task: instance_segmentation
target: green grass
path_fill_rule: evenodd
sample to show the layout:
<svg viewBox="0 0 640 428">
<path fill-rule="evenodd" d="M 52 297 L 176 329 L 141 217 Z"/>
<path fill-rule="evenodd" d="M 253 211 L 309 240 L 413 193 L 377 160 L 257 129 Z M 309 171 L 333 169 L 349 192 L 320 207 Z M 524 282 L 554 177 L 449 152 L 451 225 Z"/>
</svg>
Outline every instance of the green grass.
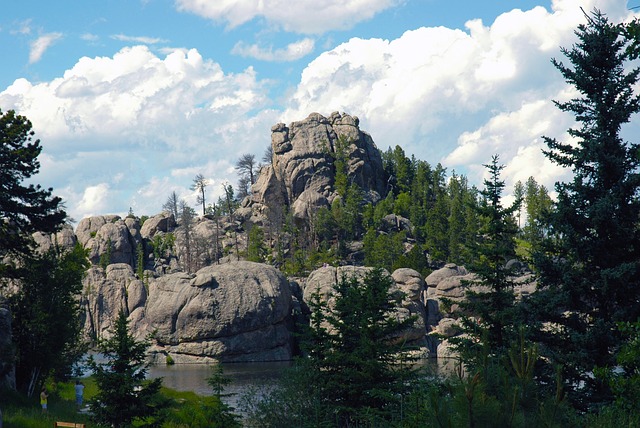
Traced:
<svg viewBox="0 0 640 428">
<path fill-rule="evenodd" d="M 56 421 L 83 423 L 90 427 L 98 427 L 87 415 L 78 413 L 75 402 L 74 382 L 51 383 L 47 385 L 49 396 L 47 414 L 41 411 L 38 396 L 28 398 L 14 391 L 0 391 L 0 406 L 3 416 L 4 428 L 51 428 Z M 230 427 L 238 426 L 236 421 L 229 419 L 219 401 L 214 397 L 206 397 L 200 396 L 193 392 L 178 391 L 163 387 L 160 394 L 171 401 L 171 405 L 164 413 L 166 420 L 161 426 L 165 428 Z M 81 379 L 85 386 L 84 395 L 85 403 L 97 394 L 98 390 L 93 377 Z"/>
<path fill-rule="evenodd" d="M 0 406 L 3 416 L 4 428 L 29 428 L 52 427 L 55 421 L 60 421 L 90 424 L 89 416 L 78 413 L 75 402 L 75 396 L 74 383 L 59 383 L 48 385 L 49 396 L 47 413 L 42 413 L 39 402 L 39 394 L 34 394 L 34 397 L 28 398 L 21 394 L 11 391 L 3 391 L 0 395 Z M 84 385 L 92 384 L 95 392 L 95 385 L 91 380 L 83 379 Z M 88 395 L 86 388 L 85 393 L 85 399 Z"/>
</svg>

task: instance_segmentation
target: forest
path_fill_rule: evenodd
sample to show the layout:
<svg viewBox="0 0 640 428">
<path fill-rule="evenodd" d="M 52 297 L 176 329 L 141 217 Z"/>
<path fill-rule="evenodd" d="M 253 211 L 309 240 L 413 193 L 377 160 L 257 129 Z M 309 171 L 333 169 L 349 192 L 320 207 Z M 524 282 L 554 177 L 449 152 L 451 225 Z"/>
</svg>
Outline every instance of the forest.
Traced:
<svg viewBox="0 0 640 428">
<path fill-rule="evenodd" d="M 278 383 L 242 398 L 245 426 L 384 427 L 413 427 L 640 426 L 640 145 L 622 139 L 621 130 L 640 110 L 637 61 L 640 54 L 640 22 L 611 23 L 606 16 L 594 10 L 576 30 L 577 43 L 551 62 L 577 95 L 568 101 L 550 101 L 549 106 L 575 116 L 575 126 L 568 130 L 571 142 L 544 135 L 546 158 L 572 171 L 572 180 L 556 183 L 552 193 L 533 177 L 506 190 L 499 154 L 491 156 L 485 165 L 487 177 L 481 186 L 470 185 L 466 177 L 406 154 L 400 145 L 380 152 L 388 192 L 377 202 L 368 201 L 357 183 L 349 180 L 343 151 L 336 149 L 334 189 L 340 197 L 302 223 L 285 207 L 275 208 L 267 226 L 247 229 L 243 250 L 235 234 L 235 257 L 274 265 L 290 277 L 303 276 L 320 265 L 358 264 L 374 268 L 363 279 L 344 278 L 334 285 L 335 299 L 331 306 L 318 295 L 310 304 L 309 325 L 299 326 L 300 357 Z M 79 309 L 75 302 L 88 261 L 85 250 L 36 252 L 30 237 L 33 232 L 55 232 L 67 217 L 61 200 L 48 189 L 21 182 L 38 172 L 41 148 L 27 119 L 11 111 L 0 114 L 0 216 L 0 272 L 6 304 L 14 318 L 12 343 L 0 343 L 0 381 L 16 358 L 21 392 L 30 397 L 49 378 L 69 378 L 73 363 L 87 351 L 76 326 Z M 444 375 L 423 370 L 415 361 L 410 349 L 387 340 L 392 332 L 408 325 L 393 317 L 388 273 L 398 268 L 412 268 L 424 276 L 447 263 L 456 263 L 474 272 L 482 291 L 469 291 L 460 307 L 462 332 L 453 342 L 458 359 L 456 372 Z M 256 180 L 255 156 L 246 154 L 238 160 L 239 187 L 225 186 L 225 197 L 207 206 L 205 178 L 197 175 L 193 183 L 203 215 L 231 217 Z M 187 232 L 197 212 L 173 193 L 163 206 Z M 534 274 L 537 291 L 523 299 L 514 295 L 515 259 Z M 162 412 L 162 405 L 129 416 L 125 425 L 107 419 L 114 412 L 105 412 L 103 421 L 117 426 L 166 426 L 159 417 L 148 418 L 149 411 Z M 219 403 L 207 422 L 182 426 L 234 426 L 233 409 Z M 140 346 L 127 335 L 125 319 L 120 319 L 118 336 L 139 358 Z M 182 260 L 186 271 L 197 268 L 198 258 L 195 242 Z M 403 227 L 387 228 L 385 221 L 390 215 Z M 28 363 L 36 354 L 46 365 Z M 147 384 L 149 390 L 156 394 L 160 385 Z M 511 204 L 504 201 L 507 190 L 513 195 Z M 102 343 L 125 352 L 116 342 Z M 173 242 L 155 242 L 154 249 Z M 218 382 L 218 400 L 223 391 Z"/>
</svg>

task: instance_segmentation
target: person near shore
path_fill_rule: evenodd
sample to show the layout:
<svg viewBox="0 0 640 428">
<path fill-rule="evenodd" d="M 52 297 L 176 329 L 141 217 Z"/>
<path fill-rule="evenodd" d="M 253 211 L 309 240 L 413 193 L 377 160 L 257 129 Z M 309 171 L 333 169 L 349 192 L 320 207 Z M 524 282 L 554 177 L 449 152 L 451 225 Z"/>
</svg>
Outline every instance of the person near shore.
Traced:
<svg viewBox="0 0 640 428">
<path fill-rule="evenodd" d="M 79 409 L 82 405 L 83 403 L 83 392 L 85 387 L 83 383 L 78 380 L 76 380 L 75 389 L 76 405 L 77 405 Z"/>
<path fill-rule="evenodd" d="M 43 413 L 48 411 L 47 410 L 48 394 L 46 390 L 47 389 L 43 387 L 40 396 L 40 402 L 42 410 Z"/>
</svg>

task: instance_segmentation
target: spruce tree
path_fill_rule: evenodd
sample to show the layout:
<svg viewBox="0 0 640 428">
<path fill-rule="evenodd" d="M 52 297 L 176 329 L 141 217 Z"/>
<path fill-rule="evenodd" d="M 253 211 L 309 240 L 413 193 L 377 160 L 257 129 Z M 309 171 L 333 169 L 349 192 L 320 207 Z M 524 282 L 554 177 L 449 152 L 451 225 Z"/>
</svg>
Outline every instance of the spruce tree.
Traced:
<svg viewBox="0 0 640 428">
<path fill-rule="evenodd" d="M 308 366 L 309 370 L 308 377 L 314 380 L 314 388 L 318 388 L 319 395 L 325 398 L 327 405 L 335 411 L 339 426 L 360 426 L 365 415 L 374 415 L 385 420 L 396 405 L 406 386 L 403 382 L 406 369 L 397 364 L 402 355 L 402 344 L 389 341 L 392 334 L 409 326 L 415 319 L 409 318 L 399 322 L 393 314 L 396 296 L 389 293 L 393 280 L 383 269 L 371 269 L 361 280 L 355 276 L 341 278 L 334 287 L 332 304 L 324 303 L 317 292 L 310 304 L 312 312 L 311 324 L 306 335 L 305 348 L 309 357 Z"/>
<path fill-rule="evenodd" d="M 161 409 L 166 406 L 166 402 L 158 395 L 162 384 L 162 379 L 158 378 L 150 381 L 146 381 L 147 370 L 146 353 L 149 343 L 136 340 L 129 331 L 127 314 L 121 309 L 115 323 L 113 337 L 99 342 L 98 349 L 105 359 L 105 363 L 98 363 L 90 356 L 88 364 L 93 373 L 99 391 L 89 405 L 95 419 L 100 423 L 115 427 L 121 427 L 130 426 L 134 420 L 139 423 L 153 421 Z"/>
<path fill-rule="evenodd" d="M 514 291 L 514 273 L 507 263 L 515 254 L 515 240 L 518 230 L 515 215 L 519 209 L 521 200 L 517 199 L 508 207 L 502 206 L 502 193 L 506 184 L 500 178 L 500 173 L 504 166 L 498 164 L 498 155 L 492 157 L 491 163 L 485 166 L 491 175 L 484 182 L 485 188 L 480 191 L 482 199 L 476 210 L 483 223 L 476 237 L 477 260 L 468 267 L 476 274 L 477 279 L 466 284 L 473 286 L 480 286 L 480 291 L 467 290 L 467 301 L 460 303 L 465 314 L 471 315 L 463 317 L 463 327 L 466 334 L 456 341 L 460 352 L 467 365 L 474 366 L 479 364 L 478 358 L 482 358 L 484 352 L 501 357 L 505 356 L 515 334 L 517 321 Z"/>
<path fill-rule="evenodd" d="M 552 360 L 562 364 L 573 388 L 574 398 L 588 398 L 584 405 L 607 398 L 602 384 L 597 384 L 590 372 L 597 366 L 615 365 L 614 355 L 621 342 L 616 322 L 637 321 L 640 313 L 640 231 L 638 224 L 640 209 L 638 194 L 640 184 L 638 144 L 625 142 L 620 135 L 621 128 L 640 108 L 639 98 L 634 93 L 640 70 L 628 67 L 630 58 L 623 26 L 613 24 L 598 10 L 587 16 L 587 23 L 579 26 L 576 32 L 579 41 L 570 49 L 562 49 L 571 66 L 554 59 L 552 63 L 579 95 L 572 100 L 554 103 L 561 111 L 574 114 L 578 125 L 567 132 L 574 140 L 567 143 L 544 137 L 549 149 L 544 153 L 550 160 L 573 171 L 573 181 L 555 184 L 558 198 L 551 220 L 554 241 L 535 257 L 544 291 L 538 294 L 540 305 L 553 328 L 546 329 L 543 337 Z"/>
</svg>

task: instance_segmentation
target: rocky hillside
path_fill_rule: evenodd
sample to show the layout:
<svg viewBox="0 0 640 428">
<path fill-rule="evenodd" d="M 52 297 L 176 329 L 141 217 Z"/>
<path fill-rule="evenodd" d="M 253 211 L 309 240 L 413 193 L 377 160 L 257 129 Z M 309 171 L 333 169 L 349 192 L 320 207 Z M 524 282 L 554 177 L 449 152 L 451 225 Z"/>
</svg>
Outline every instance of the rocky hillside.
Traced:
<svg viewBox="0 0 640 428">
<path fill-rule="evenodd" d="M 263 167 L 250 195 L 243 203 L 241 214 L 246 220 L 253 216 L 254 222 L 261 223 L 270 210 L 272 215 L 283 207 L 290 207 L 295 217 L 301 219 L 309 218 L 319 207 L 329 206 L 338 195 L 335 189 L 336 166 L 335 161 L 341 149 L 347 160 L 346 173 L 349 181 L 357 184 L 364 193 L 366 201 L 376 202 L 386 195 L 386 183 L 380 154 L 370 135 L 359 128 L 359 121 L 357 117 L 334 112 L 328 118 L 316 113 L 310 114 L 306 119 L 286 125 L 281 122 L 273 126 L 271 138 L 272 158 L 271 164 Z M 339 145 L 341 139 L 346 143 L 344 149 Z"/>
<path fill-rule="evenodd" d="M 362 277 L 368 268 L 360 266 L 318 266 L 304 278 L 288 278 L 274 266 L 243 260 L 248 251 L 248 230 L 256 225 L 264 227 L 274 221 L 273 216 L 287 207 L 298 222 L 308 221 L 321 207 L 328 207 L 340 196 L 336 190 L 337 159 L 345 160 L 342 173 L 360 188 L 366 201 L 375 202 L 386 194 L 386 182 L 380 153 L 369 135 L 360 129 L 357 117 L 336 113 L 327 117 L 314 113 L 304 120 L 287 125 L 280 123 L 272 127 L 272 163 L 263 167 L 251 193 L 233 214 L 197 217 L 188 224 L 179 224 L 172 214 L 164 212 L 144 220 L 131 216 L 124 218 L 114 215 L 96 216 L 81 220 L 75 231 L 69 226 L 53 236 L 38 234 L 34 237 L 42 250 L 57 245 L 71 249 L 77 242 L 87 249 L 92 265 L 86 275 L 81 299 L 85 337 L 94 341 L 109 335 L 119 310 L 124 309 L 129 316 L 134 334 L 140 339 L 154 333 L 153 353 L 160 360 L 169 355 L 176 363 L 215 359 L 226 361 L 255 361 L 288 360 L 294 355 L 296 322 L 304 321 L 309 311 L 307 303 L 316 290 L 331 304 L 333 286 L 344 274 Z M 415 270 L 403 268 L 389 273 L 396 284 L 390 292 L 404 296 L 393 314 L 399 318 L 416 317 L 415 323 L 395 338 L 422 348 L 425 355 L 446 355 L 447 343 L 440 347 L 432 332 L 447 338 L 458 333 L 456 304 L 445 313 L 440 300 L 445 297 L 454 301 L 465 297 L 465 280 L 474 279 L 463 267 L 448 265 L 424 278 Z M 379 234 L 403 230 L 411 237 L 412 226 L 408 220 L 392 214 L 382 218 Z M 522 295 L 531 292 L 531 286 L 523 279 Z M 362 247 L 355 241 L 347 246 L 357 253 Z M 274 229 L 277 239 L 282 240 L 283 231 Z"/>
</svg>

